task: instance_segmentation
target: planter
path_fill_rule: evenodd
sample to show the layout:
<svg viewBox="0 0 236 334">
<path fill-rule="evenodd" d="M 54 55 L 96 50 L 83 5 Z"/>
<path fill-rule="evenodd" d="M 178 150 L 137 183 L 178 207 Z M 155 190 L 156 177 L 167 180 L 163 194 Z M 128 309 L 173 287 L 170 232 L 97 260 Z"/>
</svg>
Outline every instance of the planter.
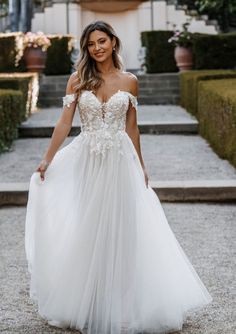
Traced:
<svg viewBox="0 0 236 334">
<path fill-rule="evenodd" d="M 174 55 L 175 57 L 176 63 L 180 71 L 182 71 L 191 70 L 193 66 L 193 57 L 192 48 L 188 47 L 186 47 L 176 46 Z"/>
<path fill-rule="evenodd" d="M 42 48 L 40 47 L 35 48 L 33 47 L 29 47 L 25 49 L 24 56 L 25 61 L 27 69 L 30 72 L 35 72 L 42 73 L 45 67 L 47 53 L 46 51 L 42 51 Z"/>
</svg>

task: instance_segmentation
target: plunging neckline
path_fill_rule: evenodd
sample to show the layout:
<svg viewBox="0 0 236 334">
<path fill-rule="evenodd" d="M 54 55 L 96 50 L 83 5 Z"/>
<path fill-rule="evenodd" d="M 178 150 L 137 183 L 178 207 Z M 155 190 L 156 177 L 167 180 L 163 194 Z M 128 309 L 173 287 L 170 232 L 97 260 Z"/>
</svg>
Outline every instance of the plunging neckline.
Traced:
<svg viewBox="0 0 236 334">
<path fill-rule="evenodd" d="M 129 94 L 135 98 L 138 98 L 136 97 L 131 93 L 127 91 L 121 90 L 119 89 L 108 98 L 107 101 L 103 102 L 102 102 L 92 90 L 88 90 L 88 92 L 89 92 L 93 95 L 100 105 L 105 105 L 109 103 L 111 99 L 119 93 L 121 92 L 123 93 L 127 93 L 129 96 Z"/>
</svg>

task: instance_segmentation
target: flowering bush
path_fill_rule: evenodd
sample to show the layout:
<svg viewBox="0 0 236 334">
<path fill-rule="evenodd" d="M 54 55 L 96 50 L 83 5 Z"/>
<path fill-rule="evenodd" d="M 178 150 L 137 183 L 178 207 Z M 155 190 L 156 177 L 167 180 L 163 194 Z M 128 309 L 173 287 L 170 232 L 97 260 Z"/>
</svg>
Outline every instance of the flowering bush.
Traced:
<svg viewBox="0 0 236 334">
<path fill-rule="evenodd" d="M 42 49 L 42 51 L 46 51 L 51 44 L 51 43 L 48 37 L 42 32 L 38 31 L 37 33 L 27 32 L 24 37 L 24 48 L 31 47 L 38 48 L 36 47 L 41 47 Z"/>
<path fill-rule="evenodd" d="M 178 30 L 176 30 L 175 29 L 174 34 L 168 41 L 169 43 L 173 43 L 176 46 L 187 47 L 191 47 L 193 42 L 193 40 L 192 33 L 188 31 L 189 22 L 187 22 L 182 25 L 183 29 L 182 31 Z"/>
</svg>

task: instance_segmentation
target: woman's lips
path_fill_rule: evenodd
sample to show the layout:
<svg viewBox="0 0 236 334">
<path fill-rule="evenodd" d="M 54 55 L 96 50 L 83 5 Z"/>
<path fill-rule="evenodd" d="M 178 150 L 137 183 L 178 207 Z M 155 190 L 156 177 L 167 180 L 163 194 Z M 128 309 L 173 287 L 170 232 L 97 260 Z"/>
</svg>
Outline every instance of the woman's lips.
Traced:
<svg viewBox="0 0 236 334">
<path fill-rule="evenodd" d="M 97 57 L 103 56 L 103 54 L 105 53 L 98 53 L 94 55 Z"/>
</svg>

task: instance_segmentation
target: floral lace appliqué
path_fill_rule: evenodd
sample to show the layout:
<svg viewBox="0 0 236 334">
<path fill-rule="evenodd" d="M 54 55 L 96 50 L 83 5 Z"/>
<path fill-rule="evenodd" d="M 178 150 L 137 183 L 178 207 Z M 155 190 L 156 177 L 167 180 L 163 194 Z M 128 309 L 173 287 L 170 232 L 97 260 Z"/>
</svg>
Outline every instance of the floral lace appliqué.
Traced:
<svg viewBox="0 0 236 334">
<path fill-rule="evenodd" d="M 91 91 L 85 90 L 81 93 L 78 104 L 81 122 L 81 136 L 85 138 L 90 147 L 90 153 L 101 154 L 105 156 L 110 149 L 114 147 L 118 149 L 119 154 L 123 154 L 121 147 L 121 141 L 124 135 L 126 135 L 125 129 L 126 123 L 126 115 L 130 102 L 135 109 L 137 109 L 137 98 L 128 92 L 120 90 L 111 96 L 107 102 L 101 102 Z"/>
<path fill-rule="evenodd" d="M 77 96 L 75 95 L 77 94 L 69 94 L 65 95 L 62 99 L 63 99 L 63 107 L 67 106 L 69 108 L 72 102 L 73 103 L 75 101 Z"/>
</svg>

